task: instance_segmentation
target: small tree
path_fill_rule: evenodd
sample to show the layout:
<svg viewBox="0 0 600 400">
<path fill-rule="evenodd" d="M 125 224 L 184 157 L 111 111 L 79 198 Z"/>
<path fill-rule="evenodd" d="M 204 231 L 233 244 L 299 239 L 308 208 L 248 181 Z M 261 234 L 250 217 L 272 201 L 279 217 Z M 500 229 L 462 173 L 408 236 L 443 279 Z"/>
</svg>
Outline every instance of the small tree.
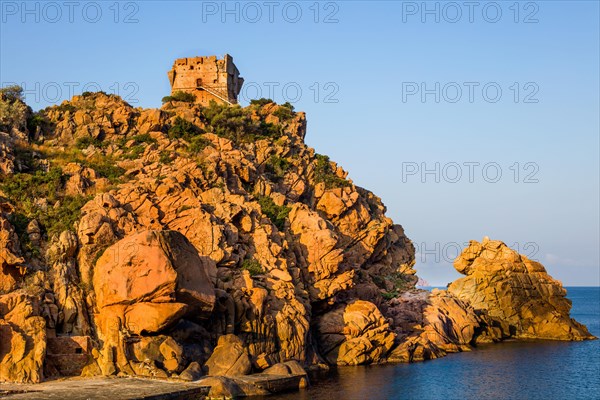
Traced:
<svg viewBox="0 0 600 400">
<path fill-rule="evenodd" d="M 188 140 L 192 137 L 199 133 L 198 129 L 194 124 L 187 120 L 181 117 L 177 116 L 168 131 L 168 135 L 171 139 L 182 138 Z"/>
<path fill-rule="evenodd" d="M 254 99 L 250 101 L 250 105 L 254 105 L 262 107 L 263 106 L 267 104 L 274 103 L 274 101 L 270 99 L 266 98 L 263 98 L 259 99 Z"/>
<path fill-rule="evenodd" d="M 24 101 L 23 94 L 23 88 L 20 86 L 16 85 L 12 85 L 4 88 L 0 88 L 0 97 L 4 97 L 9 101 L 13 102 L 17 100 Z"/>
<path fill-rule="evenodd" d="M 26 129 L 27 121 L 28 108 L 23 101 L 23 91 L 22 87 L 15 85 L 0 89 L 0 130 L 4 130 L 9 131 L 13 128 L 21 130 Z"/>
<path fill-rule="evenodd" d="M 196 101 L 196 97 L 194 94 L 187 92 L 179 91 L 175 91 L 172 95 L 163 97 L 162 102 L 163 104 L 167 102 L 174 101 L 179 101 L 192 103 Z"/>
</svg>

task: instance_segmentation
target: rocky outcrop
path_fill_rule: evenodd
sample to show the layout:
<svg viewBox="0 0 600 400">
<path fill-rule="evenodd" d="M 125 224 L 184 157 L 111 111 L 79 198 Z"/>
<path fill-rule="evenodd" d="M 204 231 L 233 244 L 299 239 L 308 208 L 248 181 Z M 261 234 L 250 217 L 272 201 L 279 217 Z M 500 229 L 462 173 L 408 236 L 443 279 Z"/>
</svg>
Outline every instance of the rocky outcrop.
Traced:
<svg viewBox="0 0 600 400">
<path fill-rule="evenodd" d="M 168 229 L 182 233 L 203 256 L 213 261 L 217 268 L 211 272 L 217 291 L 214 312 L 206 329 L 216 336 L 234 333 L 244 342 L 255 370 L 260 370 L 278 362 L 294 359 L 309 363 L 322 362 L 310 339 L 310 325 L 313 303 L 331 299 L 338 295 L 352 298 L 354 288 L 366 300 L 378 302 L 380 290 L 375 282 L 379 274 L 406 276 L 406 283 L 413 279 L 413 248 L 402 229 L 386 218 L 380 200 L 370 193 L 354 186 L 345 179 L 346 173 L 330 161 L 315 156 L 314 151 L 303 144 L 305 120 L 301 112 L 285 122 L 274 115 L 282 108 L 271 103 L 252 110 L 253 117 L 283 126 L 284 134 L 276 143 L 266 138 L 247 145 L 210 133 L 201 135 L 206 142 L 200 156 L 202 165 L 183 152 L 184 142 L 167 139 L 159 126 L 166 122 L 158 120 L 149 135 L 156 142 L 138 159 L 123 163 L 132 179 L 109 193 L 100 193 L 82 209 L 82 217 L 78 225 L 79 250 L 78 256 L 80 276 L 84 284 L 89 284 L 104 248 L 139 231 Z M 170 112 L 187 119 L 202 129 L 207 128 L 196 105 L 169 104 Z M 154 154 L 166 151 L 179 155 L 171 164 L 158 164 Z M 287 164 L 287 172 L 280 177 L 273 176 L 272 160 Z M 291 209 L 282 224 L 274 220 L 272 209 L 286 210 Z M 333 181 L 343 189 L 317 182 L 324 177 Z M 118 133 L 106 130 L 106 141 Z M 368 269 L 370 273 L 357 278 L 357 272 Z M 112 154 L 117 157 L 124 150 L 116 148 Z M 131 125 L 133 131 L 141 129 L 140 123 Z M 395 287 L 386 283 L 386 290 L 394 291 Z M 256 270 L 244 270 L 251 264 Z"/>
<path fill-rule="evenodd" d="M 220 337 L 216 346 L 211 356 L 206 363 L 207 374 L 214 376 L 228 376 L 247 375 L 251 370 L 251 362 L 246 348 L 241 340 L 233 334 L 229 334 Z"/>
<path fill-rule="evenodd" d="M 7 86 L 0 89 L 0 177 L 11 175 L 17 171 L 26 171 L 28 167 L 27 163 L 18 156 L 18 149 L 26 143 L 28 121 L 31 117 L 32 111 L 23 101 L 23 89 L 17 86 Z M 34 137 L 36 132 L 31 132 L 31 136 Z"/>
<path fill-rule="evenodd" d="M 317 318 L 316 322 L 317 340 L 321 351 L 329 363 L 336 365 L 353 365 L 383 362 L 388 352 L 393 346 L 395 337 L 390 331 L 388 322 L 374 304 L 361 300 L 357 300 L 339 307 Z"/>
<path fill-rule="evenodd" d="M 221 392 L 266 394 L 247 374 L 262 374 L 261 381 L 301 384 L 301 366 L 350 365 L 431 359 L 507 337 L 545 337 L 566 325 L 565 338 L 585 338 L 585 333 L 574 321 L 567 325 L 568 307 L 563 290 L 542 272 L 543 267 L 502 249 L 469 249 L 456 264 L 468 275 L 448 290 L 430 293 L 415 290 L 414 247 L 402 228 L 387 217 L 382 200 L 353 183 L 345 170 L 304 143 L 306 116 L 287 105 L 260 100 L 245 108 L 215 104 L 203 106 L 173 99 L 157 110 L 135 109 L 117 96 L 89 92 L 40 112 L 35 143 L 20 135 L 24 148 L 15 153 L 15 140 L 0 148 L 11 157 L 10 176 L 0 178 L 0 190 L 7 199 L 0 202 L 0 290 L 9 297 L 21 292 L 18 303 L 31 304 L 31 311 L 2 312 L 3 331 L 17 343 L 40 340 L 39 347 L 5 347 L 3 380 L 41 380 L 41 364 L 50 374 L 120 375 L 193 380 L 205 375 Z M 44 332 L 49 336 L 49 363 L 43 360 Z M 497 255 L 495 263 L 483 263 L 481 256 L 493 250 Z M 506 293 L 495 300 L 492 294 L 497 279 Z M 17 154 L 28 154 L 26 168 L 19 167 Z M 534 303 L 526 304 L 523 299 L 533 293 Z M 557 317 L 546 304 L 556 306 Z M 486 282 L 481 289 L 473 283 Z"/>
<path fill-rule="evenodd" d="M 38 383 L 44 379 L 43 370 L 46 347 L 46 327 L 45 320 L 41 317 L 37 299 L 21 290 L 5 295 L 0 295 L 0 382 Z"/>
<path fill-rule="evenodd" d="M 423 290 L 415 290 L 407 292 L 389 302 L 385 312 L 393 318 L 394 331 L 399 339 L 399 345 L 388 355 L 388 361 L 401 362 L 409 362 L 420 361 L 442 357 L 449 353 L 469 351 L 478 343 L 497 341 L 502 339 L 501 333 L 489 325 L 483 317 L 477 314 L 473 308 L 446 291 L 434 289 L 431 293 Z"/>
<path fill-rule="evenodd" d="M 446 291 L 434 290 L 430 293 L 423 291 L 409 291 L 390 301 L 384 308 L 385 314 L 393 319 L 393 325 L 399 344 L 388 354 L 388 361 L 407 362 L 419 361 L 441 357 L 451 352 L 468 351 L 478 344 L 501 341 L 508 338 L 527 339 L 581 340 L 594 338 L 587 329 L 569 316 L 571 302 L 565 297 L 566 292 L 560 283 L 549 276 L 542 265 L 510 249 L 502 242 L 485 238 L 481 244 L 473 240 L 455 261 L 455 268 L 467 276 L 451 283 Z"/>
<path fill-rule="evenodd" d="M 0 176 L 12 174 L 15 170 L 15 159 L 13 150 L 14 144 L 14 140 L 10 137 L 8 133 L 2 132 L 0 130 Z"/>
<path fill-rule="evenodd" d="M 448 291 L 463 301 L 471 305 L 476 312 L 486 315 L 499 326 L 504 336 L 529 339 L 580 340 L 594 338 L 585 327 L 570 317 L 571 302 L 566 297 L 566 291 L 559 281 L 553 279 L 541 264 L 517 253 L 501 241 L 485 239 L 481 242 L 471 241 L 468 247 L 459 255 L 454 264 L 456 270 L 466 276 L 449 284 Z"/>
<path fill-rule="evenodd" d="M 7 293 L 17 289 L 17 282 L 24 273 L 26 269 L 25 265 L 25 260 L 21 255 L 19 240 L 16 234 L 13 226 L 9 221 L 9 216 L 14 210 L 12 206 L 4 201 L 0 197 L 0 293 Z"/>
<path fill-rule="evenodd" d="M 82 287 L 77 270 L 76 255 L 79 243 L 76 235 L 70 231 L 65 231 L 53 240 L 46 253 L 46 259 L 50 266 L 48 274 L 52 283 L 52 291 L 46 295 L 48 306 L 52 313 L 47 315 L 49 324 L 55 332 L 73 335 L 89 335 L 91 331 L 86 296 Z M 56 307 L 55 314 L 51 307 Z"/>
<path fill-rule="evenodd" d="M 132 341 L 138 341 L 145 336 L 159 334 L 172 327 L 185 317 L 189 319 L 206 319 L 212 311 L 215 300 L 215 294 L 209 271 L 215 267 L 211 259 L 200 257 L 196 250 L 182 234 L 172 231 L 144 231 L 121 240 L 106 250 L 96 264 L 93 283 L 97 310 L 94 320 L 98 328 L 98 335 L 103 342 L 100 365 L 103 372 L 130 371 L 127 349 Z M 168 372 L 181 372 L 183 368 L 183 347 L 169 336 L 158 345 L 162 356 L 161 363 Z"/>
</svg>

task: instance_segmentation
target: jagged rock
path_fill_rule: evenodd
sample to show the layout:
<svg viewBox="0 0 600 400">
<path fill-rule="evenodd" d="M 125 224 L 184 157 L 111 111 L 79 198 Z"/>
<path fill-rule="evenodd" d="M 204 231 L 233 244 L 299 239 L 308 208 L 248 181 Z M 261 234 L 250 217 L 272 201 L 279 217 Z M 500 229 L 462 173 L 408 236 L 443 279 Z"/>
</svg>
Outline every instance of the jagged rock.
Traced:
<svg viewBox="0 0 600 400">
<path fill-rule="evenodd" d="M 187 313 L 189 309 L 188 305 L 181 303 L 157 303 L 139 302 L 128 306 L 125 311 L 125 323 L 129 331 L 133 334 L 143 334 L 160 332 L 176 323 Z"/>
<path fill-rule="evenodd" d="M 89 335 L 91 331 L 84 291 L 80 284 L 75 257 L 78 249 L 78 239 L 74 232 L 68 231 L 63 231 L 56 240 L 52 242 L 46 253 L 46 258 L 52 265 L 50 272 L 52 279 L 52 286 L 56 305 L 58 309 L 58 317 L 52 324 L 57 333 L 80 335 Z M 49 326 L 52 319 L 48 319 Z M 48 310 L 52 312 L 51 305 Z"/>
<path fill-rule="evenodd" d="M 457 258 L 454 264 L 456 270 L 466 276 L 449 284 L 448 291 L 474 308 L 476 312 L 485 314 L 501 328 L 504 335 L 519 338 L 536 339 L 581 340 L 594 338 L 585 327 L 570 317 L 571 302 L 566 297 L 566 291 L 559 281 L 554 280 L 540 263 L 533 261 L 511 249 L 502 242 L 485 238 L 482 242 L 471 241 L 468 246 Z"/>
<path fill-rule="evenodd" d="M 216 376 L 228 376 L 247 375 L 251 369 L 251 363 L 247 351 L 242 342 L 237 336 L 231 334 L 219 337 L 217 346 L 211 356 L 206 363 L 207 375 Z"/>
<path fill-rule="evenodd" d="M 95 316 L 98 332 L 104 343 L 100 366 L 105 374 L 121 371 L 127 373 L 135 373 L 135 368 L 131 367 L 126 349 L 129 338 L 142 335 L 159 333 L 174 325 L 185 315 L 197 318 L 206 317 L 212 310 L 215 299 L 214 289 L 207 272 L 206 264 L 212 261 L 203 260 L 185 237 L 178 232 L 168 231 L 144 231 L 121 240 L 106 250 L 96 264 L 93 281 L 99 313 Z M 159 353 L 155 352 L 148 357 L 150 363 L 159 359 L 168 373 L 182 372 L 182 347 L 168 336 L 159 346 Z M 147 357 L 139 357 L 141 362 Z"/>
<path fill-rule="evenodd" d="M 15 169 L 15 158 L 12 149 L 14 145 L 14 141 L 10 135 L 4 132 L 0 132 L 0 175 L 8 175 L 14 173 Z"/>
<path fill-rule="evenodd" d="M 179 378 L 188 381 L 196 381 L 200 379 L 203 375 L 203 372 L 201 367 L 199 363 L 197 362 L 191 362 L 186 369 L 179 374 Z"/>
<path fill-rule="evenodd" d="M 448 292 L 435 289 L 430 293 L 423 290 L 416 290 L 407 292 L 391 301 L 386 310 L 386 314 L 393 319 L 394 330 L 399 340 L 398 345 L 388 354 L 388 361 L 401 362 L 409 362 L 420 361 L 442 357 L 451 352 L 470 351 L 474 344 L 484 341 L 499 341 L 502 337 L 501 332 L 491 326 L 468 305 Z"/>
<path fill-rule="evenodd" d="M 323 354 L 331 364 L 344 365 L 353 365 L 382 362 L 394 343 L 395 336 L 390 330 L 389 324 L 375 305 L 367 301 L 357 300 L 341 306 L 317 318 L 317 338 Z"/>
<path fill-rule="evenodd" d="M 55 195 L 31 199 L 34 207 L 49 214 L 62 215 L 76 231 L 47 236 L 44 225 L 30 220 L 26 233 L 40 252 L 29 251 L 22 257 L 14 227 L 7 221 L 13 209 L 0 202 L 0 289 L 7 292 L 24 285 L 42 301 L 38 314 L 45 318 L 48 335 L 90 335 L 96 347 L 83 374 L 198 379 L 201 367 L 211 374 L 242 374 L 233 379 L 211 377 L 216 392 L 232 394 L 265 394 L 239 377 L 253 369 L 271 375 L 302 375 L 301 366 L 367 364 L 388 360 L 415 361 L 440 357 L 449 352 L 466 350 L 476 343 L 498 340 L 514 333 L 511 324 L 531 320 L 526 305 L 481 306 L 470 283 L 455 284 L 449 292 L 426 294 L 411 291 L 418 279 L 413 268 L 415 250 L 402 227 L 385 216 L 386 209 L 379 197 L 353 184 L 346 171 L 305 144 L 306 116 L 287 107 L 260 101 L 245 108 L 169 101 L 159 111 L 134 108 L 115 95 L 87 93 L 40 112 L 45 121 L 43 132 L 37 128 L 35 145 L 17 130 L 0 135 L 0 174 L 11 174 L 33 168 L 40 173 L 60 164 L 62 171 Z M 564 293 L 542 279 L 540 305 L 548 294 L 560 310 L 565 310 Z M 492 286 L 492 282 L 468 256 L 458 269 Z M 16 380 L 31 379 L 29 369 L 16 367 L 6 379 Z M 92 197 L 79 211 L 61 207 L 81 196 Z M 32 160 L 20 160 L 13 148 L 17 143 L 32 153 Z M 494 312 L 498 308 L 520 310 L 518 321 Z M 506 287 L 513 287 L 513 271 L 509 274 L 494 266 Z M 535 322 L 535 337 L 544 337 L 550 323 Z M 11 199 L 21 217 L 30 211 Z M 534 264 L 523 261 L 524 267 L 538 271 Z M 518 265 L 517 258 L 502 259 Z M 544 314 L 535 305 L 529 309 Z M 523 274 L 518 284 L 528 281 Z"/>
<path fill-rule="evenodd" d="M 171 302 L 175 297 L 179 303 L 190 305 L 190 311 L 201 313 L 211 313 L 215 298 L 214 290 L 207 271 L 210 261 L 202 258 L 182 234 L 172 231 L 146 231 L 128 237 L 106 250 L 95 266 L 94 285 L 97 304 L 100 309 L 107 306 L 122 304 Z"/>
<path fill-rule="evenodd" d="M 392 362 L 401 362 L 406 363 L 437 359 L 446 355 L 446 352 L 441 349 L 434 343 L 421 336 L 409 336 L 389 353 L 387 361 Z"/>
<path fill-rule="evenodd" d="M 3 202 L 0 197 L 0 292 L 8 293 L 17 287 L 17 282 L 25 270 L 24 264 L 25 260 L 21 255 L 18 237 L 15 232 L 14 228 L 8 219 L 9 214 L 13 211 L 13 207 L 7 203 Z"/>
<path fill-rule="evenodd" d="M 123 135 L 130 132 L 139 113 L 119 97 L 102 93 L 74 96 L 71 102 L 63 102 L 63 107 L 50 108 L 46 114 L 50 121 L 56 121 L 53 136 L 57 137 L 64 143 L 72 142 L 74 138 L 99 138 L 105 135 Z"/>
<path fill-rule="evenodd" d="M 18 87 L 11 86 L 0 89 L 0 177 L 10 175 L 17 171 L 24 171 L 28 169 L 28 166 L 23 164 L 14 150 L 16 143 L 25 142 L 28 136 L 27 122 L 32 113 L 31 108 L 24 103 L 22 92 Z M 31 136 L 35 136 L 35 132 L 31 132 Z"/>
<path fill-rule="evenodd" d="M 184 351 L 181 345 L 178 344 L 174 339 L 169 337 L 160 344 L 159 350 L 163 357 L 163 364 L 166 370 L 171 373 L 176 372 L 180 372 L 183 368 Z"/>
<path fill-rule="evenodd" d="M 30 241 L 34 244 L 39 246 L 42 236 L 41 237 L 42 232 L 38 222 L 34 219 L 27 225 L 26 232 L 28 235 Z"/>
<path fill-rule="evenodd" d="M 340 266 L 343 261 L 343 250 L 338 242 L 338 236 L 316 212 L 310 211 L 305 205 L 295 205 L 290 212 L 290 229 L 295 238 L 294 244 L 297 255 L 301 258 L 305 279 L 309 284 L 309 292 L 313 301 L 327 298 L 342 290 L 352 286 L 353 270 L 340 271 Z"/>
<path fill-rule="evenodd" d="M 43 366 L 46 349 L 46 327 L 44 319 L 40 315 L 37 299 L 21 290 L 0 296 L 0 383 L 4 381 L 26 383 L 37 383 L 43 380 Z"/>
</svg>

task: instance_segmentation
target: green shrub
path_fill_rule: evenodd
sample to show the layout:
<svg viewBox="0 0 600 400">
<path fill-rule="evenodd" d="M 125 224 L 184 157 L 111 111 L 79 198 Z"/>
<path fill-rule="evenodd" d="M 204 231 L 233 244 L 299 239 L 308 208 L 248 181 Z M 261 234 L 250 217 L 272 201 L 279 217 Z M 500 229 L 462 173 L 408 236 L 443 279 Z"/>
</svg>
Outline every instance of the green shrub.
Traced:
<svg viewBox="0 0 600 400">
<path fill-rule="evenodd" d="M 381 293 L 382 297 L 386 300 L 390 300 L 398 296 L 399 294 L 400 293 L 393 291 L 395 292 L 385 292 Z"/>
<path fill-rule="evenodd" d="M 61 199 L 58 207 L 49 207 L 46 215 L 37 218 L 46 229 L 49 238 L 50 237 L 55 234 L 59 234 L 65 230 L 72 230 L 74 224 L 79 218 L 81 208 L 92 198 L 88 196 L 65 196 Z"/>
<path fill-rule="evenodd" d="M 329 157 L 324 155 L 316 154 L 316 164 L 314 172 L 315 174 L 315 181 L 318 183 L 324 182 L 326 189 L 330 189 L 340 187 L 345 187 L 350 185 L 350 183 L 344 179 L 337 176 L 330 162 Z"/>
<path fill-rule="evenodd" d="M 280 231 L 283 231 L 285 227 L 285 222 L 291 208 L 286 206 L 280 206 L 276 205 L 272 199 L 268 196 L 257 196 L 257 200 L 261 207 L 262 211 Z"/>
<path fill-rule="evenodd" d="M 278 138 L 282 136 L 282 130 L 281 126 L 275 125 L 261 120 L 256 128 L 256 133 L 253 133 L 248 136 L 248 140 L 255 140 L 269 138 Z"/>
<path fill-rule="evenodd" d="M 269 159 L 266 164 L 265 168 L 266 172 L 272 176 L 276 180 L 280 180 L 284 178 L 285 174 L 289 168 L 290 164 L 288 160 L 282 157 L 276 155 L 272 155 Z"/>
<path fill-rule="evenodd" d="M 27 125 L 27 120 L 28 108 L 23 101 L 23 89 L 19 86 L 10 86 L 0 89 L 0 130 L 9 131 L 13 128 L 21 130 L 25 129 Z"/>
<path fill-rule="evenodd" d="M 273 115 L 277 117 L 282 121 L 286 121 L 293 118 L 294 116 L 294 106 L 292 105 L 288 102 L 286 102 L 278 108 L 273 113 Z"/>
<path fill-rule="evenodd" d="M 126 159 L 135 160 L 135 159 L 139 159 L 144 152 L 145 150 L 145 146 L 141 144 L 136 144 L 132 146 L 124 153 L 123 157 Z"/>
<path fill-rule="evenodd" d="M 172 157 L 172 153 L 168 151 L 161 151 L 159 157 L 159 162 L 166 165 L 171 164 L 173 160 Z"/>
<path fill-rule="evenodd" d="M 188 102 L 192 103 L 196 101 L 196 97 L 194 94 L 187 92 L 179 91 L 175 91 L 172 95 L 163 97 L 162 102 L 163 104 L 167 102 L 173 101 L 177 101 Z"/>
<path fill-rule="evenodd" d="M 119 139 L 118 146 L 122 148 L 126 146 L 129 142 L 133 140 L 135 142 L 128 148 L 124 149 L 124 153 L 123 157 L 126 159 L 138 159 L 144 152 L 147 144 L 148 145 L 157 143 L 157 140 L 152 137 L 148 134 L 140 134 L 128 138 L 126 137 Z"/>
<path fill-rule="evenodd" d="M 2 88 L 0 88 L 0 97 L 2 97 L 8 101 L 13 102 L 18 100 L 20 101 L 24 101 L 23 93 L 23 89 L 21 86 L 17 85 L 12 85 Z"/>
<path fill-rule="evenodd" d="M 129 139 L 136 141 L 134 142 L 138 143 L 143 143 L 152 144 L 157 143 L 157 140 L 152 137 L 151 135 L 146 133 L 147 134 L 141 134 L 135 135 Z"/>
<path fill-rule="evenodd" d="M 18 145 L 13 148 L 13 154 L 15 159 L 24 171 L 31 172 L 35 171 L 37 167 L 37 162 L 34 155 L 34 152 L 28 148 Z"/>
<path fill-rule="evenodd" d="M 107 157 L 97 161 L 91 161 L 83 162 L 82 164 L 87 167 L 92 168 L 101 178 L 105 178 L 114 183 L 120 181 L 123 176 L 126 170 L 116 165 L 115 161 L 111 158 Z"/>
<path fill-rule="evenodd" d="M 97 94 L 101 94 L 106 96 L 110 96 L 110 95 L 103 91 L 94 92 L 86 91 L 87 92 L 83 92 L 81 96 L 84 98 L 92 97 L 93 95 Z"/>
<path fill-rule="evenodd" d="M 207 139 L 199 135 L 200 136 L 195 136 L 190 139 L 190 143 L 188 147 L 188 151 L 191 153 L 198 153 L 200 152 L 207 147 L 211 145 L 211 142 Z"/>
<path fill-rule="evenodd" d="M 39 127 L 43 127 L 46 122 L 46 121 L 43 115 L 38 112 L 35 112 L 28 117 L 27 122 L 27 130 L 29 131 L 30 135 L 34 133 L 37 129 Z"/>
<path fill-rule="evenodd" d="M 211 100 L 209 107 L 204 108 L 202 112 L 209 124 L 215 134 L 237 142 L 244 134 L 245 128 L 248 123 L 249 117 L 239 105 L 231 106 L 224 104 L 219 104 Z"/>
<path fill-rule="evenodd" d="M 10 199 L 14 199 L 19 202 L 45 196 L 46 194 L 50 193 L 49 201 L 56 200 L 56 195 L 61 189 L 63 182 L 61 169 L 57 167 L 53 167 L 48 173 L 38 171 L 33 174 L 25 173 L 16 174 L 5 179 L 1 186 L 2 190 Z"/>
<path fill-rule="evenodd" d="M 18 237 L 21 249 L 25 254 L 30 253 L 32 257 L 39 258 L 40 254 L 40 249 L 31 242 L 27 233 L 27 227 L 30 221 L 26 216 L 17 212 L 9 214 L 8 219 L 13 226 Z"/>
<path fill-rule="evenodd" d="M 73 227 L 73 223 L 79 218 L 80 210 L 90 198 L 81 196 L 67 196 L 62 194 L 62 188 L 64 181 L 61 168 L 54 167 L 48 172 L 37 171 L 33 174 L 25 173 L 16 174 L 4 179 L 0 184 L 0 188 L 15 206 L 16 210 L 14 220 L 17 231 L 24 232 L 29 221 L 35 219 L 39 222 L 49 236 L 56 234 Z M 46 199 L 49 205 L 43 210 L 35 203 L 36 199 Z"/>
<path fill-rule="evenodd" d="M 203 109 L 202 113 L 213 132 L 217 135 L 231 140 L 235 142 L 249 142 L 266 138 L 276 138 L 281 136 L 281 127 L 266 122 L 262 119 L 257 121 L 252 119 L 250 111 L 242 108 L 238 105 L 231 106 L 226 104 L 221 104 L 211 101 L 209 106 Z"/>
<path fill-rule="evenodd" d="M 267 104 L 274 103 L 274 101 L 270 99 L 266 98 L 262 98 L 260 99 L 251 100 L 250 102 L 250 105 L 257 106 L 261 107 Z"/>
<path fill-rule="evenodd" d="M 173 139 L 182 138 L 188 140 L 199 133 L 198 128 L 194 124 L 190 122 L 185 119 L 178 116 L 175 120 L 171 126 L 168 131 L 169 138 Z"/>
<path fill-rule="evenodd" d="M 81 149 L 85 149 L 87 148 L 91 145 L 95 147 L 102 148 L 106 146 L 106 145 L 102 140 L 98 138 L 94 138 L 90 136 L 85 136 L 77 139 L 75 144 L 76 148 Z"/>
<path fill-rule="evenodd" d="M 242 263 L 241 269 L 246 270 L 249 272 L 251 276 L 255 276 L 259 275 L 264 274 L 264 270 L 261 264 L 257 260 L 253 259 L 245 259 Z"/>
<path fill-rule="evenodd" d="M 69 112 L 74 113 L 77 109 L 76 107 L 71 104 L 67 102 L 63 103 L 63 104 L 56 106 L 56 109 L 61 112 Z"/>
<path fill-rule="evenodd" d="M 382 275 L 376 275 L 372 277 L 373 282 L 381 289 L 385 291 L 382 295 L 385 299 L 387 294 L 390 298 L 395 297 L 409 289 L 413 287 L 411 280 L 404 275 L 399 272 L 391 272 L 393 273 Z"/>
</svg>

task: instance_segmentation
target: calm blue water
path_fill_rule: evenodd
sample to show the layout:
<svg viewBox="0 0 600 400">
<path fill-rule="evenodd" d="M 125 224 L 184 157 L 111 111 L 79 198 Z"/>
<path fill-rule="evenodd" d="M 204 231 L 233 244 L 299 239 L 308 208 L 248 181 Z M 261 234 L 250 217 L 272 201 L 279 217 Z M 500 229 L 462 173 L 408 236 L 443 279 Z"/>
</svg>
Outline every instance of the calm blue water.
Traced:
<svg viewBox="0 0 600 400">
<path fill-rule="evenodd" d="M 301 392 L 271 398 L 291 400 L 310 400 L 425 399 L 541 399 L 545 400 L 600 399 L 600 340 L 580 342 L 514 342 L 489 345 L 470 352 L 449 355 L 444 358 L 423 363 L 340 368 L 317 381 L 308 389 Z M 572 317 L 585 324 L 594 335 L 600 337 L 600 287 L 591 288 L 567 288 L 568 296 L 573 302 Z"/>
</svg>

